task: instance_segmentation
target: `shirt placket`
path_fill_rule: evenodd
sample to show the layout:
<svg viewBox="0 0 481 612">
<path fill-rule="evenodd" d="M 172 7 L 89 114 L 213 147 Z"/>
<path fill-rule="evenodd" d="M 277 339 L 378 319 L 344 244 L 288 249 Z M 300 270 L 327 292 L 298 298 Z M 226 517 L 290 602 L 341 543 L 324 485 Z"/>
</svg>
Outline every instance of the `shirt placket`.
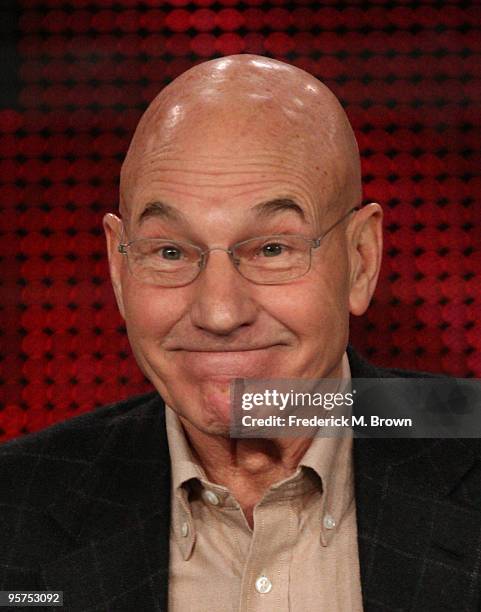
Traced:
<svg viewBox="0 0 481 612">
<path fill-rule="evenodd" d="M 289 577 L 292 553 L 297 535 L 298 525 L 298 519 L 293 501 L 287 500 L 265 503 L 261 503 L 254 509 L 254 529 L 247 559 L 244 568 L 241 590 L 239 612 L 289 612 Z"/>
</svg>

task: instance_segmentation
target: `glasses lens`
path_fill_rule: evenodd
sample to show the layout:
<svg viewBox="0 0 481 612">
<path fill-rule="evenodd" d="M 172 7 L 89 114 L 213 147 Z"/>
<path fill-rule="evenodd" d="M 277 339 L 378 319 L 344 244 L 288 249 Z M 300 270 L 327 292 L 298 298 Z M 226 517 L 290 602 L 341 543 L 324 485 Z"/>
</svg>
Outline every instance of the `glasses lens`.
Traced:
<svg viewBox="0 0 481 612">
<path fill-rule="evenodd" d="M 239 244 L 233 250 L 239 272 L 246 278 L 255 282 L 265 284 L 271 284 L 290 281 L 303 275 L 309 270 L 311 254 L 310 242 L 298 236 L 280 235 L 261 237 L 249 240 Z"/>
<path fill-rule="evenodd" d="M 179 286 L 187 283 L 194 279 L 199 272 L 200 251 L 194 246 L 189 244 L 158 239 L 140 239 L 130 244 L 128 248 L 128 262 L 131 273 L 139 280 L 146 283 L 164 286 Z"/>
</svg>

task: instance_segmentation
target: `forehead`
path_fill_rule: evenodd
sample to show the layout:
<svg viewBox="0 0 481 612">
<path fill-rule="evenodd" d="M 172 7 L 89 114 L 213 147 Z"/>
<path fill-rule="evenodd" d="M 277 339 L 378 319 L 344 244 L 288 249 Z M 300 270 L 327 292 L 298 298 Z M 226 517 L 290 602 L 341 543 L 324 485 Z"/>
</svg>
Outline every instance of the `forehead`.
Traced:
<svg viewBox="0 0 481 612">
<path fill-rule="evenodd" d="M 139 221 L 151 202 L 163 202 L 175 205 L 187 213 L 215 214 L 227 204 L 236 209 L 253 207 L 272 200 L 292 200 L 307 217 L 316 217 L 315 209 L 331 199 L 336 186 L 336 169 L 329 154 L 321 155 L 313 147 L 311 141 L 298 130 L 286 125 L 282 130 L 275 122 L 266 127 L 256 122 L 249 123 L 233 121 L 229 123 L 217 121 L 209 130 L 203 121 L 164 137 L 160 133 L 150 139 L 149 144 L 139 151 L 129 173 L 129 180 L 123 183 L 124 204 L 133 222 Z"/>
<path fill-rule="evenodd" d="M 160 157 L 140 168 L 128 205 L 130 223 L 137 226 L 155 220 L 180 227 L 192 224 L 217 227 L 249 222 L 267 224 L 285 216 L 302 223 L 317 224 L 320 212 L 330 202 L 332 189 L 328 182 L 320 186 L 308 164 L 296 159 L 290 164 L 284 159 L 274 157 L 249 155 L 245 158 L 234 158 L 230 164 L 224 159 L 219 163 L 206 162 L 201 165 L 195 164 L 190 160 L 170 157 L 168 162 Z"/>
</svg>

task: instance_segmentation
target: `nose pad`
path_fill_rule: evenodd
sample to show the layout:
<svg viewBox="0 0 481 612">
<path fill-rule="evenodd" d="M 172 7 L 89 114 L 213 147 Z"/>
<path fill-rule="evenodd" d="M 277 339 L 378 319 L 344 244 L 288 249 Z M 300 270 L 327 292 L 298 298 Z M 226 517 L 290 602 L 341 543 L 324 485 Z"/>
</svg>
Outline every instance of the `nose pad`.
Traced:
<svg viewBox="0 0 481 612">
<path fill-rule="evenodd" d="M 205 268 L 208 262 L 210 252 L 217 250 L 223 251 L 227 253 L 230 259 L 237 269 L 241 261 L 239 259 L 235 258 L 233 253 L 230 249 L 226 249 L 221 247 L 214 247 L 202 252 L 200 260 L 198 261 L 198 265 L 201 270 Z"/>
</svg>

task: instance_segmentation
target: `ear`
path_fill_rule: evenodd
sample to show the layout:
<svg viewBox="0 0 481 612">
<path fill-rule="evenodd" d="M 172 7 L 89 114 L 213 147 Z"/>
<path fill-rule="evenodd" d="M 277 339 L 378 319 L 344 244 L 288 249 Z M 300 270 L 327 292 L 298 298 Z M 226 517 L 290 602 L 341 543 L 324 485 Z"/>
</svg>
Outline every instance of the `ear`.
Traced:
<svg viewBox="0 0 481 612">
<path fill-rule="evenodd" d="M 355 213 L 350 234 L 350 284 L 349 305 L 351 314 L 359 316 L 367 310 L 376 286 L 380 270 L 382 255 L 382 223 L 383 213 L 379 203 L 370 203 Z"/>
<path fill-rule="evenodd" d="M 118 307 L 121 315 L 125 319 L 125 314 L 121 279 L 122 273 L 122 268 L 125 264 L 123 255 L 118 250 L 118 246 L 121 240 L 122 228 L 122 222 L 120 218 L 111 213 L 107 213 L 103 218 L 103 225 L 106 239 L 110 273 L 112 283 Z"/>
</svg>

